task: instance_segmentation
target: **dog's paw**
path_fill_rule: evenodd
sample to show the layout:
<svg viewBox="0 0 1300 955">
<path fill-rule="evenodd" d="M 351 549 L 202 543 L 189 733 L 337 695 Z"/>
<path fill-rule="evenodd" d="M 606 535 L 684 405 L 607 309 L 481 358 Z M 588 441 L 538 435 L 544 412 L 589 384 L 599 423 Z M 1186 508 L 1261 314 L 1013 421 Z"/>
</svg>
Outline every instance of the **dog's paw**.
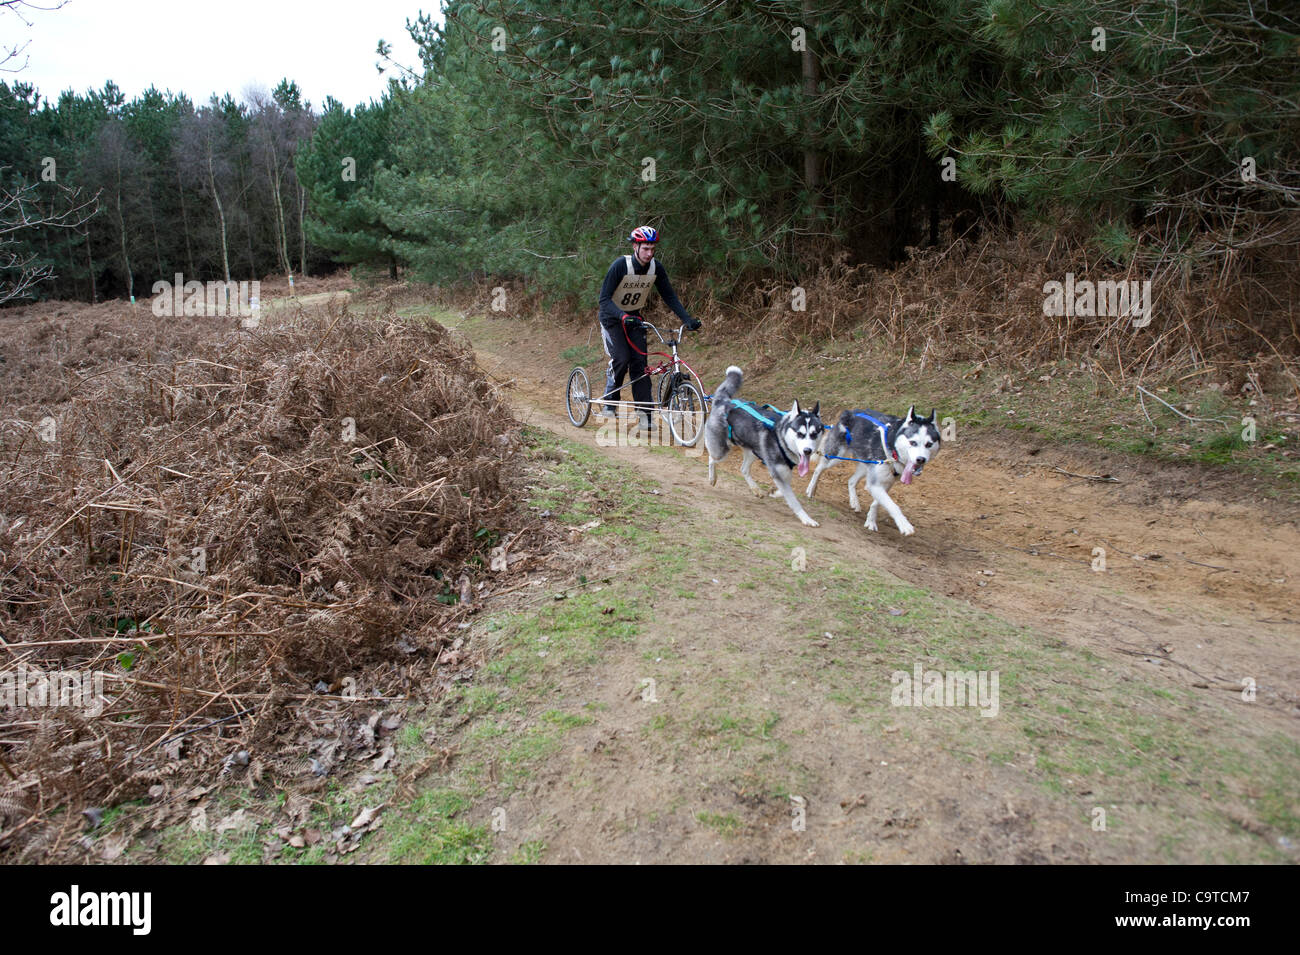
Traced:
<svg viewBox="0 0 1300 955">
<path fill-rule="evenodd" d="M 861 508 L 860 501 L 855 497 L 850 500 L 850 505 L 852 510 L 856 512 L 860 512 Z"/>
<path fill-rule="evenodd" d="M 914 526 L 904 517 L 898 524 L 899 531 L 902 536 L 910 536 L 914 534 L 915 530 Z"/>
<path fill-rule="evenodd" d="M 805 526 L 814 527 L 818 527 L 819 523 L 808 515 L 804 514 L 799 516 L 801 521 Z"/>
<path fill-rule="evenodd" d="M 778 498 L 783 496 L 781 491 L 779 488 L 775 488 L 768 496 L 774 498 Z"/>
<path fill-rule="evenodd" d="M 878 526 L 876 521 L 872 518 L 868 518 L 864 523 L 865 528 L 873 532 L 878 531 Z"/>
</svg>

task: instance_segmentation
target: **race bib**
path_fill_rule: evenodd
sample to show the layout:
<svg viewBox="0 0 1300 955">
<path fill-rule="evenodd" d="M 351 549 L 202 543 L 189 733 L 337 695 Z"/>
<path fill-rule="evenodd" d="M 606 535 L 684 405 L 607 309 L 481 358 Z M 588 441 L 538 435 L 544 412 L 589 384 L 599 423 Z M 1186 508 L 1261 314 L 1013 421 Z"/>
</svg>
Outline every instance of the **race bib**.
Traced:
<svg viewBox="0 0 1300 955">
<path fill-rule="evenodd" d="M 624 312 L 633 313 L 638 312 L 644 305 L 655 282 L 655 261 L 651 260 L 647 274 L 639 276 L 632 271 L 632 256 L 625 256 L 628 272 L 622 279 L 612 295 L 612 302 Z"/>
</svg>

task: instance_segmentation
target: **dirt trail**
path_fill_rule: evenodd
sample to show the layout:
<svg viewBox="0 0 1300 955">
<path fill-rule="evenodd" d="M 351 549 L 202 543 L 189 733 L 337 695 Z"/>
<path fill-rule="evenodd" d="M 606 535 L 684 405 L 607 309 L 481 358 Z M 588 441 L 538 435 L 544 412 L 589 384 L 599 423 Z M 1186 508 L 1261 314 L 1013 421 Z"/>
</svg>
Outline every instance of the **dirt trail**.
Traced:
<svg viewBox="0 0 1300 955">
<path fill-rule="evenodd" d="M 910 489 L 897 484 L 890 491 L 918 531 L 903 539 L 883 512 L 878 533 L 868 532 L 848 505 L 846 485 L 852 465 L 842 463 L 824 474 L 816 499 L 838 512 L 816 529 L 804 529 L 810 542 L 825 540 L 857 548 L 859 556 L 905 580 L 1058 636 L 1147 653 L 1161 666 L 1183 669 L 1188 679 L 1224 683 L 1239 691 L 1242 677 L 1256 676 L 1260 701 L 1296 716 L 1300 708 L 1300 523 L 1285 509 L 1200 498 L 1177 469 L 1102 452 L 1092 459 L 1011 436 L 963 442 L 958 435 Z M 499 379 L 511 379 L 522 419 L 569 437 L 595 437 L 592 422 L 580 433 L 566 419 L 562 399 L 564 363 L 503 356 L 476 341 L 483 366 Z M 708 488 L 703 457 L 682 452 L 683 461 L 641 455 L 637 463 L 668 484 Z M 789 518 L 783 504 L 756 506 L 765 519 Z M 1116 478 L 1118 483 L 1098 482 L 1056 471 Z M 708 493 L 733 498 L 735 489 L 713 489 Z M 738 453 L 725 464 L 738 473 Z M 1104 555 L 1104 572 L 1092 567 Z"/>
<path fill-rule="evenodd" d="M 872 567 L 926 590 L 947 595 L 1099 658 L 1101 671 L 1157 687 L 1195 688 L 1204 702 L 1185 718 L 1208 733 L 1226 718 L 1249 719 L 1253 731 L 1296 737 L 1300 679 L 1300 533 L 1294 516 L 1252 503 L 1202 499 L 1177 468 L 1036 445 L 1018 437 L 958 436 L 912 486 L 891 491 L 917 531 L 904 539 L 884 515 L 874 535 L 847 506 L 847 464 L 826 472 L 810 512 L 822 526 L 802 529 L 780 500 L 754 499 L 735 478 L 708 486 L 704 457 L 683 452 L 607 447 L 691 507 L 685 533 L 711 539 L 721 558 L 699 575 L 711 595 L 678 608 L 666 599 L 653 636 L 668 636 L 683 655 L 674 675 L 687 698 L 703 673 L 719 696 L 779 710 L 783 738 L 816 740 L 781 758 L 802 774 L 810 819 L 821 813 L 821 837 L 791 838 L 789 804 L 758 785 L 748 794 L 743 777 L 762 779 L 767 757 L 755 751 L 740 774 L 717 766 L 717 747 L 665 746 L 647 731 L 648 709 L 632 693 L 647 666 L 639 655 L 611 656 L 594 685 L 570 688 L 605 706 L 597 723 L 576 732 L 577 745 L 528 794 L 514 797 L 511 811 L 536 821 L 519 837 L 545 839 L 553 861 L 843 861 L 845 845 L 860 845 L 870 861 L 1160 861 L 1155 838 L 1131 829 L 1124 840 L 1090 841 L 1085 812 L 1099 797 L 1087 790 L 1063 801 L 1027 784 L 1019 753 L 1003 766 L 980 758 L 964 764 L 932 759 L 938 740 L 923 729 L 885 737 L 845 721 L 804 695 L 799 683 L 830 678 L 835 662 L 791 651 L 786 604 L 762 608 L 763 588 L 745 595 L 744 610 L 726 597 L 747 586 L 739 519 L 771 527 L 767 540 L 794 541 L 806 549 L 810 573 L 838 564 Z M 521 420 L 594 445 L 595 426 L 578 431 L 564 418 L 562 391 L 567 362 L 519 353 L 508 329 L 489 332 L 467 323 L 483 369 L 508 385 Z M 745 840 L 732 839 L 675 811 L 710 802 L 746 806 Z M 1243 678 L 1257 682 L 1257 702 L 1240 701 Z M 833 650 L 861 655 L 871 648 L 836 642 Z M 1075 475 L 1113 475 L 1118 484 L 1068 476 Z M 1105 570 L 1094 570 L 1095 547 L 1104 549 Z M 767 398 L 761 379 L 747 391 Z M 1197 849 L 1164 856 L 1185 861 Z M 736 472 L 739 453 L 725 463 Z"/>
</svg>

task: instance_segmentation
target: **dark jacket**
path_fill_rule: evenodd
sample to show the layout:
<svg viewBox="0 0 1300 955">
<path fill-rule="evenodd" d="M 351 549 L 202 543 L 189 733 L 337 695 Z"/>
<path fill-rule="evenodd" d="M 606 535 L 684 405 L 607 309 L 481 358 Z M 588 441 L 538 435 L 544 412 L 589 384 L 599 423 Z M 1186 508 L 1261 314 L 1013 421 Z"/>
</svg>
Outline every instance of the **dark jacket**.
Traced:
<svg viewBox="0 0 1300 955">
<path fill-rule="evenodd" d="M 627 273 L 626 257 L 620 255 L 610 266 L 601 288 L 599 302 L 599 317 L 601 324 L 615 329 L 621 322 L 624 311 L 613 302 L 612 297 L 620 282 Z M 666 305 L 685 323 L 693 321 L 678 299 L 672 287 L 663 263 L 652 259 L 656 269 L 655 288 Z M 634 274 L 643 275 L 648 272 L 649 264 L 643 267 L 633 255 L 632 264 Z M 633 314 L 639 317 L 644 307 Z"/>
</svg>

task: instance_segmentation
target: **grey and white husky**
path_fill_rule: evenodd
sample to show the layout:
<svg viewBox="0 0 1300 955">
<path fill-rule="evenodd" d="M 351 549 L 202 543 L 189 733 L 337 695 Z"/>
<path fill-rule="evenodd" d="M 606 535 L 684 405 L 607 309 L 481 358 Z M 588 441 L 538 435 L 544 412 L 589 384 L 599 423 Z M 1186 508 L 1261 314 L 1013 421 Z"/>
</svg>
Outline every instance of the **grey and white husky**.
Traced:
<svg viewBox="0 0 1300 955">
<path fill-rule="evenodd" d="M 928 417 L 918 417 L 913 405 L 904 418 L 867 410 L 851 410 L 843 412 L 834 426 L 825 430 L 819 453 L 821 457 L 806 491 L 808 497 L 813 497 L 820 475 L 840 458 L 858 462 L 848 484 L 850 506 L 855 511 L 861 510 L 856 487 L 865 476 L 872 499 L 864 525 L 868 530 L 877 531 L 877 509 L 883 506 L 903 536 L 913 535 L 915 529 L 887 493 L 896 478 L 907 486 L 940 451 L 941 435 L 935 423 L 935 411 Z"/>
<path fill-rule="evenodd" d="M 811 458 L 825 429 L 819 417 L 819 402 L 809 411 L 801 409 L 796 400 L 787 413 L 767 406 L 760 408 L 736 398 L 744 378 L 740 367 L 730 366 L 724 380 L 714 395 L 710 416 L 705 427 L 705 443 L 709 456 L 709 480 L 711 485 L 716 483 L 716 467 L 734 444 L 744 450 L 741 473 L 751 490 L 760 495 L 764 493 L 749 472 L 755 459 L 766 466 L 776 487 L 771 496 L 781 496 L 804 525 L 815 527 L 819 524 L 806 513 L 791 486 L 792 473 L 797 469 L 801 477 L 808 473 Z"/>
</svg>

